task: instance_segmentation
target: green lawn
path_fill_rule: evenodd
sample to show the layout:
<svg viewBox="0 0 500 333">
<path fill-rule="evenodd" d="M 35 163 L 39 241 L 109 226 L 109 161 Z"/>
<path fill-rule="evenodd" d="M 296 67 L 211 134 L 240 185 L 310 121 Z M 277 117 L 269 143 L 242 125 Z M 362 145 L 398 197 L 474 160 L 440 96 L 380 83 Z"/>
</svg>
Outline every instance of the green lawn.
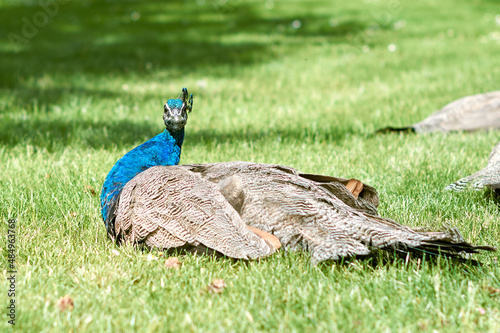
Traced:
<svg viewBox="0 0 500 333">
<path fill-rule="evenodd" d="M 482 192 L 453 193 L 442 190 L 446 185 L 485 166 L 489 152 L 500 136 L 498 132 L 415 135 L 370 135 L 376 128 L 416 123 L 455 98 L 500 89 L 500 4 L 496 0 L 344 1 L 75 1 L 51 7 L 54 13 L 50 19 L 36 1 L 0 0 L 0 214 L 2 221 L 0 241 L 7 264 L 7 218 L 17 218 L 16 326 L 7 324 L 7 269 L 2 264 L 0 330 L 85 332 L 156 331 L 189 332 L 319 331 L 500 332 L 500 273 L 497 253 L 475 256 L 485 265 L 474 267 L 441 260 L 436 263 L 398 260 L 378 265 L 357 259 L 348 264 L 328 263 L 312 266 L 307 253 L 280 253 L 263 261 L 247 262 L 181 254 L 182 268 L 165 270 L 164 259 L 148 260 L 149 252 L 126 247 L 120 249 L 108 240 L 100 217 L 98 196 L 103 180 L 115 161 L 129 150 L 163 130 L 162 104 L 186 86 L 196 97 L 187 128 L 181 163 L 199 163 L 238 160 L 285 164 L 306 172 L 357 178 L 378 188 L 381 197 L 380 214 L 407 225 L 418 227 L 457 227 L 469 242 L 500 247 L 499 207 Z M 215 278 L 223 278 L 228 286 L 219 294 L 206 293 L 206 287 Z M 66 294 L 74 300 L 73 311 L 59 311 L 57 301 Z M 26 23 L 37 22 L 36 32 L 27 30 Z M 13 36 L 22 37 L 21 43 L 10 43 Z"/>
</svg>

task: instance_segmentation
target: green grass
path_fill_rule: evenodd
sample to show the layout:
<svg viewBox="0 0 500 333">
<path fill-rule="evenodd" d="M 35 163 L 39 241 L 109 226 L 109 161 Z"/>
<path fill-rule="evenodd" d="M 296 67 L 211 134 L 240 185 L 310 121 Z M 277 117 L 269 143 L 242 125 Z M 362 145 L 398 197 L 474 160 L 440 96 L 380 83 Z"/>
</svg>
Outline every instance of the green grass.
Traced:
<svg viewBox="0 0 500 333">
<path fill-rule="evenodd" d="M 480 192 L 451 193 L 443 190 L 446 185 L 485 166 L 489 152 L 500 136 L 498 132 L 463 133 L 424 135 L 370 135 L 376 128 L 416 123 L 445 104 L 462 96 L 499 89 L 500 65 L 500 8 L 496 1 L 348 1 L 186 1 L 182 2 L 144 1 L 76 1 L 60 6 L 58 13 L 25 44 L 10 44 L 8 33 L 22 34 L 24 16 L 29 20 L 41 10 L 36 1 L 0 0 L 0 215 L 3 219 L 0 240 L 6 258 L 7 218 L 17 218 L 17 319 L 15 329 L 7 324 L 7 270 L 3 268 L 0 286 L 1 329 L 29 331 L 145 332 L 270 331 L 383 331 L 498 332 L 500 328 L 500 295 L 489 291 L 500 287 L 498 253 L 478 255 L 484 266 L 472 267 L 443 260 L 436 263 L 398 260 L 375 266 L 359 259 L 347 264 L 327 263 L 312 267 L 307 253 L 280 253 L 263 261 L 247 262 L 188 255 L 179 257 L 183 264 L 179 270 L 165 270 L 163 259 L 147 261 L 149 252 L 126 247 L 118 248 L 107 239 L 99 213 L 98 193 L 110 166 L 124 153 L 162 130 L 162 104 L 186 86 L 195 94 L 195 106 L 189 120 L 181 163 L 198 163 L 237 160 L 285 164 L 304 171 L 357 178 L 378 188 L 381 197 L 380 214 L 414 227 L 458 227 L 469 242 L 500 247 L 499 207 Z M 223 278 L 229 286 L 219 295 L 202 292 L 214 278 Z M 74 298 L 74 311 L 59 312 L 56 301 L 65 294 Z M 396 44 L 395 52 L 388 52 L 388 44 Z M 301 21 L 298 29 L 291 28 L 294 20 Z"/>
</svg>

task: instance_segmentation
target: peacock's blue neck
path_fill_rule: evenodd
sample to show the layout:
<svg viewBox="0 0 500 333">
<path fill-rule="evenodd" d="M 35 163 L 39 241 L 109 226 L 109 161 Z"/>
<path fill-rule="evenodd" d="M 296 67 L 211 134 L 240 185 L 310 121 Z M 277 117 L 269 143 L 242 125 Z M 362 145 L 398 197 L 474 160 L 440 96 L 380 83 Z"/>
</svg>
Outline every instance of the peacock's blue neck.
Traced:
<svg viewBox="0 0 500 333">
<path fill-rule="evenodd" d="M 167 130 L 144 143 L 125 154 L 121 159 L 117 161 L 105 179 L 100 196 L 102 217 L 107 225 L 110 209 L 116 201 L 126 183 L 136 176 L 139 173 L 151 167 L 161 165 L 177 165 L 180 159 L 181 149 L 184 137 L 184 127 L 180 130 L 170 132 Z"/>
</svg>

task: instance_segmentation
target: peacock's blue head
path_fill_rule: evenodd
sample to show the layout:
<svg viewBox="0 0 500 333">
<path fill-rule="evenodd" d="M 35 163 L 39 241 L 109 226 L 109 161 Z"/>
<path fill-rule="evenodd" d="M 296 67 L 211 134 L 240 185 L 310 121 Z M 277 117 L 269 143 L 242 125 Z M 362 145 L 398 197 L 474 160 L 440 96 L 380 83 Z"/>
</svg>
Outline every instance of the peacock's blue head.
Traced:
<svg viewBox="0 0 500 333">
<path fill-rule="evenodd" d="M 163 117 L 166 128 L 169 130 L 177 131 L 183 128 L 187 124 L 188 113 L 192 111 L 193 101 L 193 95 L 191 94 L 188 99 L 188 90 L 184 87 L 180 96 L 176 99 L 172 99 L 168 100 L 164 107 L 164 112 Z"/>
</svg>

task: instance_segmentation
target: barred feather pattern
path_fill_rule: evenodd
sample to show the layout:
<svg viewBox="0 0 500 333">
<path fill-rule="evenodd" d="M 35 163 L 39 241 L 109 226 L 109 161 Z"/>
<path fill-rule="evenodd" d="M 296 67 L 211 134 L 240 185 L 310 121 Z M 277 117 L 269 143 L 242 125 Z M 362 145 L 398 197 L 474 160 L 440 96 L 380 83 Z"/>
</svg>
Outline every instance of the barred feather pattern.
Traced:
<svg viewBox="0 0 500 333">
<path fill-rule="evenodd" d="M 463 131 L 471 131 L 489 129 L 500 129 L 500 90 L 491 92 L 463 97 L 448 104 L 428 117 L 422 121 L 407 127 L 397 128 L 393 127 L 389 127 L 378 130 L 379 133 L 398 131 L 410 131 L 419 133 L 438 132 Z"/>
<path fill-rule="evenodd" d="M 496 250 L 488 246 L 475 246 L 467 243 L 456 229 L 439 232 L 426 232 L 413 230 L 388 219 L 375 215 L 378 198 L 374 189 L 366 185 L 358 199 L 348 198 L 350 192 L 339 190 L 339 179 L 327 176 L 303 174 L 291 168 L 277 165 L 258 164 L 246 162 L 228 162 L 199 165 L 183 165 L 189 170 L 199 174 L 205 179 L 219 186 L 221 192 L 233 206 L 245 223 L 275 235 L 286 250 L 304 249 L 310 251 L 314 263 L 331 259 L 335 260 L 356 255 L 368 255 L 375 249 L 406 251 L 413 250 L 458 257 L 461 252 L 475 253 L 479 250 Z M 351 203 L 357 201 L 356 205 Z"/>
<path fill-rule="evenodd" d="M 463 178 L 447 186 L 445 189 L 455 191 L 462 191 L 468 188 L 471 188 L 477 190 L 481 190 L 486 186 L 491 187 L 495 189 L 500 182 L 500 142 L 495 145 L 495 146 L 490 154 L 487 166 L 483 169 L 469 176 Z"/>
<path fill-rule="evenodd" d="M 188 246 L 201 247 L 217 251 L 230 257 L 244 259 L 255 259 L 267 256 L 275 252 L 275 248 L 269 243 L 249 230 L 243 222 L 238 214 L 220 192 L 217 185 L 205 180 L 199 175 L 179 166 L 155 166 L 139 174 L 126 184 L 121 193 L 116 211 L 115 230 L 116 235 L 125 242 L 144 243 L 151 247 L 170 249 Z"/>
<path fill-rule="evenodd" d="M 424 120 L 418 123 L 413 126 L 416 132 L 431 132 L 440 131 L 444 132 L 455 131 L 471 131 L 481 129 L 487 129 L 500 128 L 500 91 L 494 91 L 488 93 L 472 95 L 461 98 L 448 104 Z"/>
</svg>

